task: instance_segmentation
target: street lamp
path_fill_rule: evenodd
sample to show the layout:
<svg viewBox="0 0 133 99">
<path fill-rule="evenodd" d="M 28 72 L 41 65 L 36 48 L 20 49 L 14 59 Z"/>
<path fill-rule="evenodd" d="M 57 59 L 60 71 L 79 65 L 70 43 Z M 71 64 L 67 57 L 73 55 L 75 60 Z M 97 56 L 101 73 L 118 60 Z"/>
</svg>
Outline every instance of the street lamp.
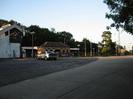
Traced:
<svg viewBox="0 0 133 99">
<path fill-rule="evenodd" d="M 32 59 L 34 55 L 33 52 L 34 46 L 33 35 L 36 33 L 34 31 L 29 33 L 32 35 L 32 55 L 31 53 Z"/>
</svg>

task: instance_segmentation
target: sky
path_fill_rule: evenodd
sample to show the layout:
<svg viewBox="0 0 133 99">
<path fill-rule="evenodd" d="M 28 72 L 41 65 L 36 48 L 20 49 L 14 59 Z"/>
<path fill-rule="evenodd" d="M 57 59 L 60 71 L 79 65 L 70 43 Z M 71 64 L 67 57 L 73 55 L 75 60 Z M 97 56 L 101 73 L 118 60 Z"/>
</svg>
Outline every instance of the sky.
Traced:
<svg viewBox="0 0 133 99">
<path fill-rule="evenodd" d="M 102 37 L 101 36 L 104 30 L 105 32 L 106 30 L 106 26 L 109 26 L 113 20 L 109 20 L 105 18 L 105 13 L 109 11 L 107 5 L 103 3 L 103 0 L 0 0 L 0 19 L 10 20 L 12 19 L 19 22 L 24 25 L 28 26 L 33 25 L 39 25 L 40 27 L 49 28 L 49 29 L 54 28 L 57 32 L 60 31 L 66 31 L 72 33 L 75 40 L 80 41 L 84 38 L 86 38 L 92 41 L 93 42 L 97 43 L 102 41 Z M 133 36 L 121 30 L 120 34 L 121 40 L 120 38 L 120 43 L 122 46 L 126 46 L 127 49 L 130 50 L 132 45 L 133 45 Z M 112 35 L 112 39 L 113 41 L 118 43 L 118 36 L 119 32 L 114 29 L 111 29 Z"/>
</svg>

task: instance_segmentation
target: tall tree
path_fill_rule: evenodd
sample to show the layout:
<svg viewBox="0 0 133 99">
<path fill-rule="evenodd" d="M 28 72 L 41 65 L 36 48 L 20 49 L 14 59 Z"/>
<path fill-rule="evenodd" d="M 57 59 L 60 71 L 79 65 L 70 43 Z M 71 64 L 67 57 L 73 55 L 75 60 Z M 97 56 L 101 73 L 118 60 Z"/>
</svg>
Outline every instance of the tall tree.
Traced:
<svg viewBox="0 0 133 99">
<path fill-rule="evenodd" d="M 103 45 L 101 51 L 102 55 L 107 56 L 116 54 L 115 53 L 115 43 L 113 43 L 111 39 L 111 34 L 113 34 L 109 31 L 104 31 L 102 37 L 103 37 L 102 44 Z"/>
<path fill-rule="evenodd" d="M 60 32 L 57 32 L 58 38 L 58 40 L 66 44 L 70 45 L 72 41 L 73 42 L 74 42 L 73 35 L 71 33 L 64 31 Z"/>
<path fill-rule="evenodd" d="M 34 38 L 34 44 L 35 46 L 39 46 L 45 42 L 47 41 L 58 42 L 63 42 L 67 44 L 71 47 L 75 46 L 75 40 L 73 39 L 73 35 L 71 33 L 63 31 L 64 32 L 57 32 L 56 34 L 55 29 L 48 30 L 50 29 L 47 28 L 42 28 L 36 25 L 31 25 L 31 26 L 27 28 L 27 31 L 29 32 L 27 32 L 25 37 L 23 39 L 23 46 L 31 46 L 31 36 L 30 32 L 33 32 L 34 30 L 35 34 L 33 34 Z"/>
<path fill-rule="evenodd" d="M 118 29 L 120 27 L 121 27 L 128 32 L 132 34 L 133 34 L 133 0 L 104 0 L 104 3 L 107 4 L 110 11 L 111 12 L 106 14 L 106 18 L 111 19 L 115 22 L 111 24 L 111 27 L 116 27 Z"/>
<path fill-rule="evenodd" d="M 27 28 L 27 31 L 29 32 L 27 32 L 25 37 L 23 39 L 23 45 L 27 46 L 31 46 L 31 36 L 30 32 L 33 32 L 34 30 L 35 34 L 33 34 L 34 38 L 34 44 L 35 46 L 39 46 L 45 42 L 48 41 L 56 41 L 57 40 L 56 33 L 53 32 L 46 28 L 40 28 L 39 26 L 35 25 L 31 25 L 31 26 Z"/>
</svg>

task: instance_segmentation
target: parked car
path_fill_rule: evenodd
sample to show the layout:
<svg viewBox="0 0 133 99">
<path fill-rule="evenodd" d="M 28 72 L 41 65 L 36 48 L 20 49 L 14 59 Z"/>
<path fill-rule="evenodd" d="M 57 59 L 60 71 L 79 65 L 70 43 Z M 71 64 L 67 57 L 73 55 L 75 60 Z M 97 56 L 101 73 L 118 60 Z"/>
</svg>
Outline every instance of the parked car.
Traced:
<svg viewBox="0 0 133 99">
<path fill-rule="evenodd" d="M 45 51 L 45 53 L 43 53 L 37 54 L 37 59 L 52 60 L 56 60 L 58 56 L 57 54 L 53 52 L 49 52 Z"/>
</svg>

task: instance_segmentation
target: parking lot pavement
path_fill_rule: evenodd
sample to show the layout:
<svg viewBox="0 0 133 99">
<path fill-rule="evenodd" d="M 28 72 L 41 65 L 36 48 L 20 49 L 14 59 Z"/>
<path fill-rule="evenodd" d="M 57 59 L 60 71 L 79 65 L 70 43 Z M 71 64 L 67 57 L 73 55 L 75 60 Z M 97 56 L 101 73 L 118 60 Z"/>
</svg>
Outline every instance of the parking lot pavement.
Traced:
<svg viewBox="0 0 133 99">
<path fill-rule="evenodd" d="M 84 66 L 80 66 L 80 67 L 62 71 L 49 74 L 49 75 L 38 77 L 33 79 L 29 79 L 15 84 L 11 84 L 6 86 L 0 87 L 0 99 L 133 99 L 133 93 L 132 95 L 133 89 L 133 85 L 132 87 L 133 81 L 132 77 L 133 75 L 133 57 L 131 58 L 127 57 L 129 58 L 108 58 L 96 61 L 89 64 L 85 64 Z"/>
<path fill-rule="evenodd" d="M 48 61 L 32 59 L 9 59 L 0 61 L 0 86 L 8 85 L 9 84 L 14 83 L 25 80 L 33 78 L 40 76 L 49 74 L 55 72 L 62 71 L 68 69 L 79 67 L 94 61 L 98 59 L 94 58 L 76 58 L 69 57 L 65 58 L 59 58 L 58 60 L 54 61 Z"/>
</svg>

